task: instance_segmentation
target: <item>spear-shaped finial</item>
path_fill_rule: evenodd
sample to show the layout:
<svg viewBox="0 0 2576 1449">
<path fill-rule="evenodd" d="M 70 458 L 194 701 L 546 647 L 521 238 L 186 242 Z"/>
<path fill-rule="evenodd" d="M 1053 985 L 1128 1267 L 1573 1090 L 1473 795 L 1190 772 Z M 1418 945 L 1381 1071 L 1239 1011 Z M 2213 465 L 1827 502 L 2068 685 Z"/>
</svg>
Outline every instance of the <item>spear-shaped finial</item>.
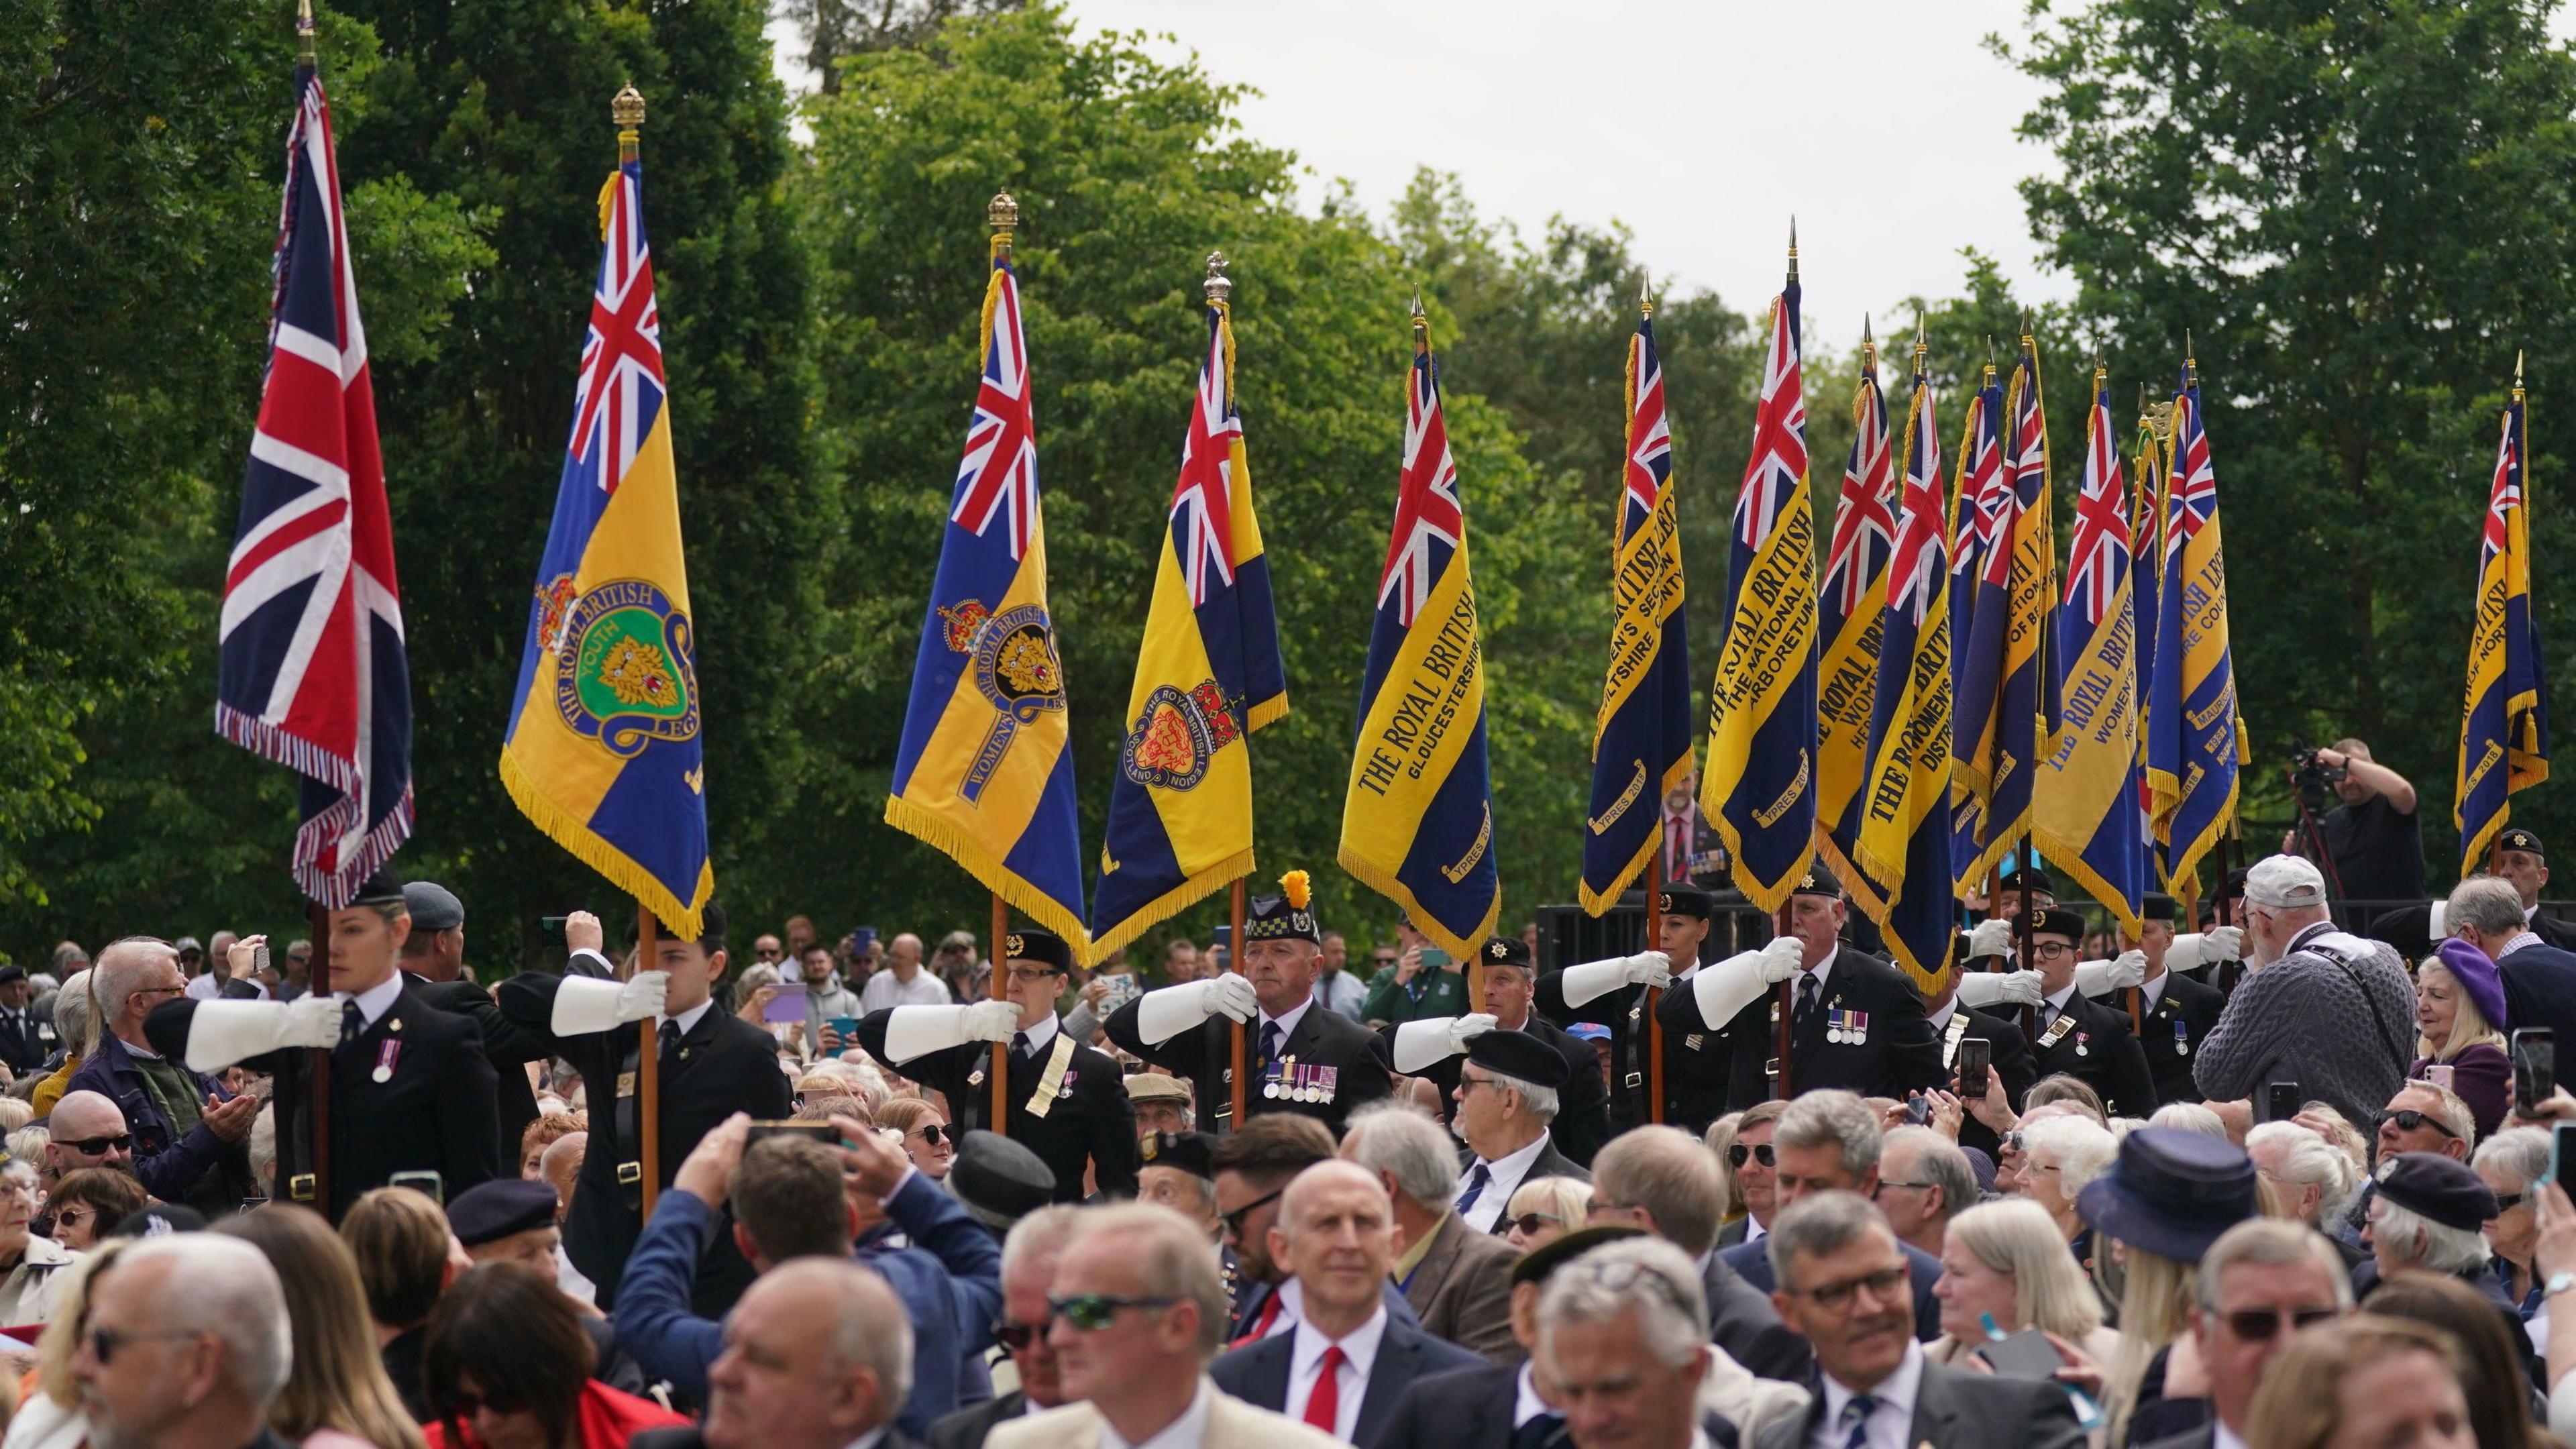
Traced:
<svg viewBox="0 0 2576 1449">
<path fill-rule="evenodd" d="M 1877 351 L 1872 332 L 1871 317 L 1865 312 L 1864 317 L 1864 333 L 1862 342 L 1864 370 L 1874 369 L 1877 361 Z"/>
<path fill-rule="evenodd" d="M 1787 280 L 1794 284 L 1798 279 L 1798 252 L 1796 220 L 1793 213 L 1790 222 L 1787 261 Z"/>
<path fill-rule="evenodd" d="M 1223 306 L 1229 301 L 1232 282 L 1222 273 L 1227 263 L 1222 251 L 1213 251 L 1207 256 L 1203 295 L 1206 303 L 1212 306 Z"/>
<path fill-rule="evenodd" d="M 2186 328 L 2184 376 L 2186 386 L 2191 385 L 2196 379 L 2197 364 L 2192 329 Z"/>
<path fill-rule="evenodd" d="M 1995 358 L 1995 346 L 1991 333 L 1985 335 L 1986 358 L 1983 370 L 1983 380 L 1988 386 L 1993 383 L 1997 370 L 1997 364 Z"/>
<path fill-rule="evenodd" d="M 1427 348 L 1428 316 L 1418 283 L 1413 291 L 1409 306 L 1410 320 L 1417 347 Z"/>
<path fill-rule="evenodd" d="M 1928 352 L 1928 337 L 1924 319 L 1919 311 L 1917 332 L 1911 351 L 1913 370 L 1918 374 L 1926 371 Z"/>
<path fill-rule="evenodd" d="M 310 68 L 318 65 L 315 41 L 315 22 L 310 0 L 299 0 L 296 24 L 299 50 L 299 65 Z"/>
<path fill-rule="evenodd" d="M 646 108 L 644 98 L 630 82 L 621 87 L 612 100 L 612 121 L 618 129 L 621 165 L 632 164 L 637 158 L 641 127 L 645 119 Z"/>
<path fill-rule="evenodd" d="M 2518 348 L 2517 353 L 2514 385 L 2517 395 L 2524 390 L 2524 351 Z"/>
<path fill-rule="evenodd" d="M 1653 315 L 1654 303 L 1650 275 L 1641 275 L 1641 284 L 1639 296 L 1639 303 L 1642 317 L 1649 318 Z"/>
</svg>

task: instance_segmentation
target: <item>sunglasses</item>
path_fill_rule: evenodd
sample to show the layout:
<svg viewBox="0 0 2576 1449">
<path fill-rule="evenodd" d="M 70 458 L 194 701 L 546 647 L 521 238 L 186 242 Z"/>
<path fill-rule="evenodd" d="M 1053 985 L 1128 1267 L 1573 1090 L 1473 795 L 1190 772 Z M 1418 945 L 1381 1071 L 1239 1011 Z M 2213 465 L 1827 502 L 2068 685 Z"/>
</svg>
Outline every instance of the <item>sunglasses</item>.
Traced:
<svg viewBox="0 0 2576 1449">
<path fill-rule="evenodd" d="M 920 1136 L 927 1145 L 935 1147 L 941 1144 L 947 1131 L 938 1123 L 925 1123 L 911 1130 Z"/>
<path fill-rule="evenodd" d="M 1562 1224 L 1565 1220 L 1557 1215 L 1532 1212 L 1505 1220 L 1504 1226 L 1518 1231 L 1525 1236 L 1534 1236 L 1542 1230 L 1542 1224 Z"/>
<path fill-rule="evenodd" d="M 2458 1140 L 2459 1135 L 2445 1124 L 2423 1112 L 2415 1109 L 2399 1109 L 2378 1114 L 2377 1123 L 2383 1128 L 2393 1122 L 2401 1131 L 2414 1132 L 2429 1126 L 2446 1138 Z"/>
<path fill-rule="evenodd" d="M 1027 1325 L 998 1320 L 991 1325 L 990 1331 L 994 1340 L 1013 1354 L 1025 1352 L 1032 1343 L 1042 1339 L 1045 1324 Z"/>
<path fill-rule="evenodd" d="M 151 1339 L 191 1339 L 212 1336 L 202 1330 L 171 1329 L 151 1330 L 125 1330 L 94 1326 L 87 1330 L 85 1339 L 92 1356 L 101 1367 L 110 1365 L 119 1351 L 128 1344 Z"/>
<path fill-rule="evenodd" d="M 2224 1312 L 2220 1316 L 2233 1336 L 2244 1341 L 2265 1341 L 2275 1337 L 2285 1319 L 2294 1330 L 2337 1317 L 2336 1310 L 2328 1308 L 2279 1309 L 2254 1308 Z"/>
<path fill-rule="evenodd" d="M 1094 1332 L 1106 1329 L 1112 1325 L 1119 1310 L 1126 1308 L 1160 1309 L 1170 1307 L 1181 1300 L 1168 1296 L 1141 1297 L 1091 1294 L 1065 1299 L 1049 1298 L 1048 1305 L 1050 1320 L 1061 1317 L 1079 1331 Z"/>
<path fill-rule="evenodd" d="M 1756 1161 L 1766 1169 L 1776 1167 L 1776 1158 L 1773 1146 L 1769 1144 L 1754 1145 L 1736 1144 L 1728 1148 L 1727 1154 L 1730 1165 L 1741 1170 L 1749 1160 Z"/>
<path fill-rule="evenodd" d="M 2525 1193 L 2499 1193 L 2495 1195 L 2499 1215 L 2521 1205 L 2529 1195 Z"/>
<path fill-rule="evenodd" d="M 111 1151 L 130 1151 L 133 1139 L 130 1134 L 121 1133 L 84 1139 L 56 1139 L 54 1145 L 66 1147 L 84 1156 L 99 1157 Z"/>
<path fill-rule="evenodd" d="M 1245 1221 L 1251 1213 L 1278 1200 L 1284 1194 L 1284 1187 L 1221 1215 L 1225 1228 L 1239 1239 L 1245 1234 Z"/>
<path fill-rule="evenodd" d="M 525 1406 L 515 1402 L 476 1394 L 458 1394 L 444 1404 L 447 1414 L 459 1422 L 471 1419 L 487 1408 L 496 1414 L 519 1413 Z"/>
</svg>

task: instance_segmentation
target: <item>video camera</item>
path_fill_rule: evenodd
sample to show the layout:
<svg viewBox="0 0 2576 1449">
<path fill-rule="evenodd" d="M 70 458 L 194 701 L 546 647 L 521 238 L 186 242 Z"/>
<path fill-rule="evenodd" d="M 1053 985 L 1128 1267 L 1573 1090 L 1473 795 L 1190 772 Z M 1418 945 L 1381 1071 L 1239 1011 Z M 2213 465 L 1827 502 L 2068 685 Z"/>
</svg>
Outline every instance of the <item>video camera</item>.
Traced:
<svg viewBox="0 0 2576 1449">
<path fill-rule="evenodd" d="M 2312 812 L 2327 809 L 2335 787 L 2347 777 L 2348 769 L 2343 766 L 2329 766 L 2323 763 L 2316 748 L 2294 742 L 2291 754 L 2290 782 L 2303 804 Z"/>
</svg>

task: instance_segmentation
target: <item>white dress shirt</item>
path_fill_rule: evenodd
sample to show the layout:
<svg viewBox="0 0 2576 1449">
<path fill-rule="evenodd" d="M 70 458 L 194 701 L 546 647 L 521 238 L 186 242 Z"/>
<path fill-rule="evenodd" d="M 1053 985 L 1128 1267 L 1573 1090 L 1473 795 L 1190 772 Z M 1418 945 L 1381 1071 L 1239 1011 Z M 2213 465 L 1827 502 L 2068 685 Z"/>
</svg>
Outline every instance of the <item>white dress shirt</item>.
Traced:
<svg viewBox="0 0 2576 1449">
<path fill-rule="evenodd" d="M 1348 1444 L 1353 1441 L 1357 1417 L 1388 1317 L 1381 1304 L 1369 1319 L 1337 1342 L 1302 1318 L 1295 1330 L 1287 1397 L 1282 1412 L 1303 1423 L 1307 1404 L 1321 1378 L 1322 1360 L 1328 1347 L 1339 1346 L 1344 1357 L 1336 1372 L 1336 1415 L 1333 1435 Z"/>
<path fill-rule="evenodd" d="M 1056 1015 L 1050 1011 L 1048 1016 L 1021 1034 L 1025 1036 L 1028 1050 L 1031 1054 L 1038 1054 L 1046 1051 L 1057 1033 L 1058 1028 Z"/>
<path fill-rule="evenodd" d="M 2140 1011 L 2142 1015 L 2153 1011 L 2159 1003 L 2165 986 L 2171 975 L 2168 970 L 2145 982 L 2138 989 L 2141 993 Z"/>
<path fill-rule="evenodd" d="M 1925 1361 L 1920 1344 L 1909 1342 L 1899 1366 L 1868 1394 L 1876 1404 L 1863 1426 L 1867 1449 L 1908 1449 L 1911 1425 Z M 1829 1375 L 1821 1375 L 1824 1385 L 1824 1410 L 1808 1440 L 1813 1449 L 1846 1449 L 1850 1432 L 1844 1421 L 1844 1409 L 1858 1395 Z"/>
<path fill-rule="evenodd" d="M 927 968 L 918 971 L 910 983 L 899 980 L 892 969 L 883 970 L 869 977 L 859 993 L 864 1014 L 905 1005 L 947 1005 L 953 1002 L 949 987 Z"/>
<path fill-rule="evenodd" d="M 1248 1029 L 1251 1041 L 1257 1050 L 1265 1025 L 1275 1023 L 1278 1028 L 1279 1051 L 1284 1055 L 1287 1043 L 1305 1014 L 1313 1005 L 1312 993 L 1284 1015 L 1273 1017 L 1257 1010 L 1255 1019 Z"/>
<path fill-rule="evenodd" d="M 656 1034 L 658 1038 L 662 1022 L 676 1022 L 681 1035 L 686 1036 L 714 1005 L 711 997 L 696 1006 L 685 1011 L 675 1018 L 666 1015 L 656 1016 Z"/>
<path fill-rule="evenodd" d="M 344 1002 L 354 999 L 359 1006 L 364 1025 L 369 1028 L 392 1007 L 403 989 L 403 979 L 400 971 L 388 975 L 386 980 L 353 997 L 345 992 L 334 993 L 334 999 Z"/>
<path fill-rule="evenodd" d="M 2244 1440 L 2232 1431 L 2221 1421 L 2213 1421 L 2213 1449 L 2249 1449 Z"/>
<path fill-rule="evenodd" d="M 1541 1397 L 1535 1388 L 1533 1368 L 1528 1361 L 1524 1361 L 1517 1373 L 1513 1425 L 1516 1430 L 1538 1416 L 1558 1412 Z"/>
<path fill-rule="evenodd" d="M 886 1437 L 888 1431 L 886 1426 L 881 1425 L 852 1441 L 844 1449 L 876 1449 Z"/>
<path fill-rule="evenodd" d="M 1830 994 L 1830 976 L 1838 958 L 1839 944 L 1832 946 L 1810 973 L 1816 982 L 1816 1002 L 1818 1009 L 1823 1009 Z M 1799 987 L 1796 978 L 1797 973 L 1793 972 L 1789 985 L 1792 993 L 1792 1008 L 1794 1009 Z"/>
<path fill-rule="evenodd" d="M 1536 1139 L 1497 1162 L 1485 1163 L 1481 1157 L 1475 1161 L 1487 1167 L 1490 1179 L 1473 1204 L 1461 1214 L 1468 1227 L 1479 1234 L 1491 1233 L 1513 1194 L 1526 1178 L 1537 1157 L 1545 1150 L 1551 1138 L 1543 1128 Z M 1461 1194 L 1466 1181 L 1462 1177 Z"/>
<path fill-rule="evenodd" d="M 1203 1376 L 1189 1405 L 1176 1420 L 1144 1441 L 1131 1445 L 1103 1415 L 1098 1449 L 1202 1449 L 1206 1436 L 1210 1412 L 1210 1390 L 1207 1381 Z"/>
</svg>

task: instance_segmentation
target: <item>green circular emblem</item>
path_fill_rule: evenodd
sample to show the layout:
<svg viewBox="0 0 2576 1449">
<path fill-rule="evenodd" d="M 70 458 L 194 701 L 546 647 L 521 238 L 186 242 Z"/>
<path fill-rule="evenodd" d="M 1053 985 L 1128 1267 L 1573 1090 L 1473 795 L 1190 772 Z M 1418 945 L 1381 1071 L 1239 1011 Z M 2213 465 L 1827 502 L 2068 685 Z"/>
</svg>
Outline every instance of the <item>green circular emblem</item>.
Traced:
<svg viewBox="0 0 2576 1449">
<path fill-rule="evenodd" d="M 611 753 L 630 758 L 654 740 L 683 741 L 696 737 L 699 725 L 690 621 L 658 586 L 639 580 L 611 580 L 580 596 L 566 612 L 557 659 L 556 699 L 560 716 L 576 733 L 599 740 Z"/>
</svg>

